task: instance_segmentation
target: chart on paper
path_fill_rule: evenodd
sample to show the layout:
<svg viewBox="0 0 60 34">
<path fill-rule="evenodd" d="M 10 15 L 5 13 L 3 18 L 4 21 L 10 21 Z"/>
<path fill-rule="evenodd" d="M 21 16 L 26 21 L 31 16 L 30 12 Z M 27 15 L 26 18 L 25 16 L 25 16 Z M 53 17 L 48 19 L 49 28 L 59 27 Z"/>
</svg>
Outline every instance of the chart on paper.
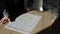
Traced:
<svg viewBox="0 0 60 34">
<path fill-rule="evenodd" d="M 38 23 L 41 19 L 42 17 L 43 16 L 39 16 L 31 14 L 25 13 L 27 14 L 24 14 L 18 17 L 17 18 L 15 21 L 15 22 L 8 23 L 5 27 L 5 28 L 19 32 L 26 33 L 31 33 L 34 28 Z"/>
</svg>

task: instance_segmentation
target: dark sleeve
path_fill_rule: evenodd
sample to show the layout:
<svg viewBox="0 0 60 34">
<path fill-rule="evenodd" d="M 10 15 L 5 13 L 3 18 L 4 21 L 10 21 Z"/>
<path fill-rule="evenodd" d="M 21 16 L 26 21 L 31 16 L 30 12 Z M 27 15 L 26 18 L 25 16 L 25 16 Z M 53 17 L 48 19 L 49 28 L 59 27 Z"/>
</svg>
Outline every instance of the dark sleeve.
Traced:
<svg viewBox="0 0 60 34">
<path fill-rule="evenodd" d="M 5 0 L 0 0 L 0 21 L 3 17 L 3 9 L 4 9 L 8 8 L 6 6 Z"/>
<path fill-rule="evenodd" d="M 32 7 L 34 0 L 26 0 L 25 2 L 26 6 L 24 7 Z"/>
<path fill-rule="evenodd" d="M 0 9 L 6 9 L 7 8 L 6 5 L 5 0 L 0 0 Z"/>
<path fill-rule="evenodd" d="M 3 17 L 3 10 L 0 9 L 0 21 Z"/>
</svg>

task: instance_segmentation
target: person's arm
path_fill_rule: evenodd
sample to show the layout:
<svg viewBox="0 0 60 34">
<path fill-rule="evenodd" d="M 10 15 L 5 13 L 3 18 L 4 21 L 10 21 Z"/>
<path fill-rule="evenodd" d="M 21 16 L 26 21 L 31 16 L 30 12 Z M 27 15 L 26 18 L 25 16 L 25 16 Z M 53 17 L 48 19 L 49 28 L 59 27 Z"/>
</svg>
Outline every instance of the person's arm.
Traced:
<svg viewBox="0 0 60 34">
<path fill-rule="evenodd" d="M 34 0 L 26 0 L 26 2 L 25 0 L 26 4 L 25 9 L 28 11 L 30 11 L 34 8 L 32 8 Z"/>
</svg>

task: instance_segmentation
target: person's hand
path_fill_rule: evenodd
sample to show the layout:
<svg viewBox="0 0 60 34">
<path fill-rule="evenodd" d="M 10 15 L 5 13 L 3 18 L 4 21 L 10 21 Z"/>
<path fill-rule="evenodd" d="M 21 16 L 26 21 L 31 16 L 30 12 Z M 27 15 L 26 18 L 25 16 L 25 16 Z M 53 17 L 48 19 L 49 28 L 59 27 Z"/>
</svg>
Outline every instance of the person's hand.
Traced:
<svg viewBox="0 0 60 34">
<path fill-rule="evenodd" d="M 26 8 L 27 11 L 31 11 L 33 9 L 29 7 Z"/>
<path fill-rule="evenodd" d="M 0 20 L 0 24 L 4 24 L 9 22 L 11 20 L 9 18 L 5 17 Z"/>
</svg>

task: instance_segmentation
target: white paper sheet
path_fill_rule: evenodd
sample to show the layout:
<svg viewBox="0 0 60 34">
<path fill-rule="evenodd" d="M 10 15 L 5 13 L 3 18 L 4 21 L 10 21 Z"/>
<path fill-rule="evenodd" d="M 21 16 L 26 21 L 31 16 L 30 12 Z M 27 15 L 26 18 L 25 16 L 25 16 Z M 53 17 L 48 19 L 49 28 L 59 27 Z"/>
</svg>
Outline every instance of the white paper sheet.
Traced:
<svg viewBox="0 0 60 34">
<path fill-rule="evenodd" d="M 18 17 L 15 22 L 12 22 L 6 25 L 5 28 L 19 32 L 21 32 L 25 34 L 30 34 L 34 28 L 38 23 L 41 18 L 41 16 L 34 15 L 32 14 L 26 14 L 28 13 L 24 14 Z"/>
</svg>

